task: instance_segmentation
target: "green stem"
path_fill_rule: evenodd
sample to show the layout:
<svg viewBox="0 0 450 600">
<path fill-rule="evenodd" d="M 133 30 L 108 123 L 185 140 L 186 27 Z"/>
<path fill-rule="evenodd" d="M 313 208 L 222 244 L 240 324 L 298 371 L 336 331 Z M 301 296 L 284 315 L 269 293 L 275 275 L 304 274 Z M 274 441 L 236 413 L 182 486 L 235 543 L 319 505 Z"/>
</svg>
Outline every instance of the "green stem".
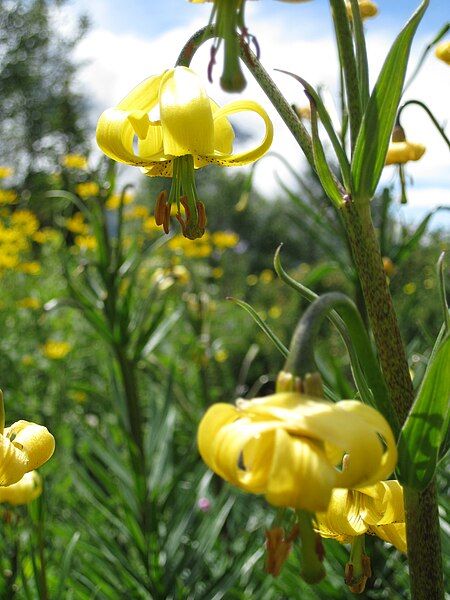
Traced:
<svg viewBox="0 0 450 600">
<path fill-rule="evenodd" d="M 330 0 L 340 60 L 343 71 L 347 104 L 349 111 L 350 134 L 352 151 L 355 146 L 362 118 L 361 99 L 358 78 L 358 72 L 353 45 L 353 39 L 348 18 L 346 5 L 344 0 Z"/>
<path fill-rule="evenodd" d="M 447 145 L 450 150 L 450 140 L 447 136 L 443 127 L 439 123 L 431 111 L 426 104 L 420 101 L 415 99 L 411 99 L 404 103 L 399 109 L 397 119 L 397 123 L 400 123 L 401 114 L 406 107 L 410 105 L 416 105 L 422 108 L 427 114 L 441 136 Z"/>
</svg>

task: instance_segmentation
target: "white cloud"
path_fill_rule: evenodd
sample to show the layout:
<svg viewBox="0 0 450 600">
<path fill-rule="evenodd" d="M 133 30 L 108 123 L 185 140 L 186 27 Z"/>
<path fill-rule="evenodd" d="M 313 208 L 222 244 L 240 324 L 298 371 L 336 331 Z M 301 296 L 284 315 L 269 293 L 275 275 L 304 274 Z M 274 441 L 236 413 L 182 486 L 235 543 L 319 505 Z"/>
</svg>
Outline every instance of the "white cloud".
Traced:
<svg viewBox="0 0 450 600">
<path fill-rule="evenodd" d="M 85 93 L 89 94 L 95 103 L 95 110 L 99 113 L 119 100 L 138 83 L 148 76 L 160 72 L 174 63 L 181 46 L 193 32 L 204 24 L 201 19 L 195 19 L 184 26 L 165 32 L 153 39 L 145 39 L 129 33 L 120 34 L 97 28 L 90 32 L 78 47 L 77 58 L 88 61 L 80 75 L 80 83 Z M 336 99 L 338 82 L 337 57 L 331 36 L 312 38 L 306 21 L 304 38 L 301 31 L 290 31 L 282 19 L 263 19 L 258 10 L 253 8 L 252 30 L 257 34 L 262 47 L 264 64 L 290 103 L 307 104 L 302 89 L 297 82 L 285 75 L 273 72 L 273 68 L 280 68 L 300 74 L 316 86 L 325 85 Z M 419 108 L 409 107 L 404 113 L 403 124 L 410 140 L 426 144 L 427 152 L 421 161 L 408 165 L 408 171 L 419 187 L 410 190 L 411 206 L 421 207 L 425 197 L 430 207 L 442 204 L 445 191 L 450 185 L 450 172 L 446 147 L 426 116 Z M 449 93 L 444 91 L 447 66 L 431 57 L 422 72 L 408 92 L 406 98 L 418 97 L 430 105 L 439 120 L 443 121 L 447 114 Z M 248 86 L 242 96 L 256 99 L 266 108 L 274 122 L 276 133 L 272 149 L 287 158 L 295 169 L 301 170 L 303 160 L 297 144 L 255 81 L 248 73 Z M 392 34 L 371 34 L 369 29 L 368 40 L 371 72 L 377 74 L 392 41 Z M 265 193 L 274 194 L 278 190 L 274 174 L 278 171 L 289 183 L 289 177 L 276 159 L 268 158 L 258 172 L 258 185 Z M 207 86 L 208 91 L 221 105 L 237 98 L 221 91 L 218 85 L 220 74 L 220 57 L 214 73 L 215 84 Z M 194 69 L 204 73 L 209 59 L 209 43 L 198 52 L 193 63 Z M 256 135 L 245 143 L 253 143 L 261 136 L 260 123 L 243 115 L 239 122 Z M 412 62 L 413 66 L 427 38 L 416 42 Z M 392 177 L 392 171 L 385 170 L 384 183 Z"/>
</svg>

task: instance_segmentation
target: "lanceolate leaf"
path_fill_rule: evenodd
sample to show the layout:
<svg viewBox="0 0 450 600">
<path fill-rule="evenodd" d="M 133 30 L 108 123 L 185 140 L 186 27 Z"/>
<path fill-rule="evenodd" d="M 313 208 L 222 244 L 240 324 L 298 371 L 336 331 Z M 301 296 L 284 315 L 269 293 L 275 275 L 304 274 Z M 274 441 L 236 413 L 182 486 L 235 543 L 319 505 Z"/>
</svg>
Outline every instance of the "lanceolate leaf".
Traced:
<svg viewBox="0 0 450 600">
<path fill-rule="evenodd" d="M 450 422 L 450 337 L 447 337 L 441 344 L 429 365 L 417 397 L 412 408 L 411 412 L 402 429 L 399 440 L 399 450 L 398 477 L 400 482 L 418 490 L 423 490 L 432 479 L 438 459 L 441 445 L 445 438 Z"/>
<path fill-rule="evenodd" d="M 384 163 L 402 92 L 412 40 L 422 17 L 430 1 L 424 0 L 419 8 L 406 25 L 395 41 L 386 59 L 368 103 L 363 119 L 357 140 L 352 162 L 353 188 L 353 195 L 358 200 L 368 200 L 372 198 L 380 178 Z"/>
</svg>

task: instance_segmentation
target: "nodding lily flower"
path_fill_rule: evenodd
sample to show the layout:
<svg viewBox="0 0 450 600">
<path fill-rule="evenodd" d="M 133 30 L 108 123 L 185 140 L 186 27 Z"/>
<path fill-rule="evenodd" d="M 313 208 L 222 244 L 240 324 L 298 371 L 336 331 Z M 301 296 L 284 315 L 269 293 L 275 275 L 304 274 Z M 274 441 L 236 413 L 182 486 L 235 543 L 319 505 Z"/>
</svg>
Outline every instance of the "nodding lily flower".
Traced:
<svg viewBox="0 0 450 600">
<path fill-rule="evenodd" d="M 323 537 L 336 539 L 342 543 L 350 543 L 353 538 L 368 533 L 377 536 L 393 545 L 402 552 L 406 552 L 406 537 L 405 518 L 403 500 L 403 488 L 396 480 L 380 481 L 375 485 L 357 489 L 335 489 L 332 494 L 330 503 L 327 512 L 316 514 L 319 534 Z"/>
<path fill-rule="evenodd" d="M 9 486 L 18 482 L 27 473 L 43 465 L 53 454 L 55 447 L 55 441 L 53 435 L 48 431 L 46 427 L 22 420 L 20 420 L 4 430 L 0 435 L 0 486 Z"/>
<path fill-rule="evenodd" d="M 12 505 L 19 505 L 28 504 L 41 495 L 42 491 L 42 480 L 37 471 L 32 471 L 25 474 L 17 483 L 4 487 L 0 487 L 0 503 L 4 503 L 6 502 Z"/>
<path fill-rule="evenodd" d="M 357 401 L 347 400 L 334 403 L 293 392 L 285 392 L 251 400 L 238 400 L 235 406 L 223 403 L 216 404 L 209 408 L 199 425 L 198 436 L 199 451 L 206 464 L 223 479 L 248 492 L 265 495 L 268 502 L 275 506 L 286 507 L 314 512 L 327 510 L 333 488 L 354 488 L 373 484 L 387 477 L 394 469 L 397 459 L 395 440 L 387 422 L 376 410 Z M 345 470 L 341 467 L 346 453 Z"/>
<path fill-rule="evenodd" d="M 128 94 L 116 107 L 108 109 L 100 116 L 97 127 L 97 142 L 103 152 L 116 161 L 139 167 L 149 176 L 172 177 L 172 187 L 169 195 L 161 192 L 155 210 L 155 220 L 168 233 L 171 205 L 176 203 L 178 219 L 185 237 L 193 239 L 203 236 L 206 221 L 204 205 L 198 200 L 193 170 L 212 164 L 224 166 L 241 166 L 255 161 L 265 154 L 271 145 L 273 134 L 272 124 L 267 114 L 256 102 L 241 100 L 232 102 L 221 108 L 207 96 L 199 78 L 190 68 L 177 67 L 162 74 L 148 78 Z M 234 135 L 228 116 L 243 111 L 253 112 L 262 117 L 266 128 L 263 141 L 253 149 L 239 153 L 232 154 Z M 150 120 L 149 112 L 159 108 L 159 120 Z M 135 152 L 134 143 L 137 136 L 137 148 Z M 184 210 L 184 218 L 181 212 L 181 205 Z"/>
<path fill-rule="evenodd" d="M 437 58 L 450 65 L 450 41 L 446 41 L 441 43 L 436 47 L 435 51 L 435 55 Z"/>
<path fill-rule="evenodd" d="M 426 148 L 422 144 L 410 142 L 405 140 L 406 141 L 395 141 L 390 143 L 385 163 L 386 165 L 399 164 L 404 164 L 410 161 L 417 161 L 422 157 L 426 150 Z"/>
</svg>

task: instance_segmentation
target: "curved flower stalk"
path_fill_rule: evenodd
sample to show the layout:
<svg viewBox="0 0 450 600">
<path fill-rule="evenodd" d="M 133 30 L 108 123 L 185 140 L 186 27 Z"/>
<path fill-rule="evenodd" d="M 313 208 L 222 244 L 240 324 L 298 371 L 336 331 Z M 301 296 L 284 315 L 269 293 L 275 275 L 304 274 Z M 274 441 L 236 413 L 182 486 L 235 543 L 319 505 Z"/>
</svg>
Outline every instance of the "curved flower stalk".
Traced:
<svg viewBox="0 0 450 600">
<path fill-rule="evenodd" d="M 221 108 L 207 96 L 199 78 L 190 68 L 177 67 L 162 74 L 148 78 L 131 91 L 116 107 L 108 109 L 100 116 L 97 127 L 97 142 L 102 151 L 113 160 L 142 168 L 143 172 L 150 177 L 160 176 L 172 178 L 172 187 L 169 195 L 162 193 L 158 199 L 155 214 L 156 224 L 163 225 L 165 232 L 169 232 L 170 210 L 172 203 L 177 205 L 177 217 L 186 238 L 194 239 L 203 236 L 206 221 L 204 205 L 198 199 L 193 170 L 212 164 L 224 166 L 241 166 L 256 161 L 268 151 L 273 137 L 273 126 L 266 112 L 256 102 L 241 100 L 233 102 Z M 254 112 L 264 120 L 265 134 L 261 143 L 251 150 L 232 154 L 234 133 L 228 118 L 233 114 L 245 111 Z M 150 120 L 149 112 L 159 108 L 159 120 Z M 134 142 L 137 135 L 137 150 L 134 149 Z M 182 216 L 181 205 L 185 211 Z"/>
<path fill-rule="evenodd" d="M 450 41 L 440 43 L 436 48 L 435 51 L 435 56 L 442 61 L 450 65 Z"/>
<path fill-rule="evenodd" d="M 390 143 L 385 163 L 386 165 L 399 164 L 404 164 L 411 161 L 417 161 L 423 156 L 426 150 L 425 146 L 419 143 L 410 142 L 405 140 L 405 141 L 392 142 Z"/>
<path fill-rule="evenodd" d="M 34 470 L 25 474 L 17 483 L 4 487 L 0 487 L 0 503 L 8 503 L 12 505 L 19 505 L 28 504 L 41 495 L 42 491 L 42 480 L 38 472 Z"/>
<path fill-rule="evenodd" d="M 223 479 L 248 492 L 264 495 L 269 503 L 278 507 L 286 507 L 313 512 L 326 511 L 334 488 L 352 488 L 371 485 L 387 477 L 394 469 L 397 459 L 395 441 L 388 423 L 375 409 L 356 401 L 348 400 L 333 403 L 294 392 L 285 392 L 247 401 L 238 399 L 236 406 L 220 403 L 209 408 L 199 425 L 198 436 L 199 451 L 205 463 Z M 344 454 L 348 455 L 345 469 L 341 468 Z"/>
<path fill-rule="evenodd" d="M 395 480 L 381 481 L 372 486 L 355 489 L 334 489 L 327 512 L 317 514 L 317 529 L 322 537 L 337 539 L 340 543 L 351 543 L 353 538 L 367 533 L 375 535 L 395 546 L 400 552 L 406 552 L 406 539 L 405 518 L 403 500 L 403 487 Z"/>
<path fill-rule="evenodd" d="M 0 486 L 9 486 L 18 482 L 27 473 L 43 465 L 53 454 L 55 447 L 55 441 L 53 435 L 48 431 L 46 427 L 22 420 L 20 420 L 4 430 L 0 437 Z"/>
</svg>

